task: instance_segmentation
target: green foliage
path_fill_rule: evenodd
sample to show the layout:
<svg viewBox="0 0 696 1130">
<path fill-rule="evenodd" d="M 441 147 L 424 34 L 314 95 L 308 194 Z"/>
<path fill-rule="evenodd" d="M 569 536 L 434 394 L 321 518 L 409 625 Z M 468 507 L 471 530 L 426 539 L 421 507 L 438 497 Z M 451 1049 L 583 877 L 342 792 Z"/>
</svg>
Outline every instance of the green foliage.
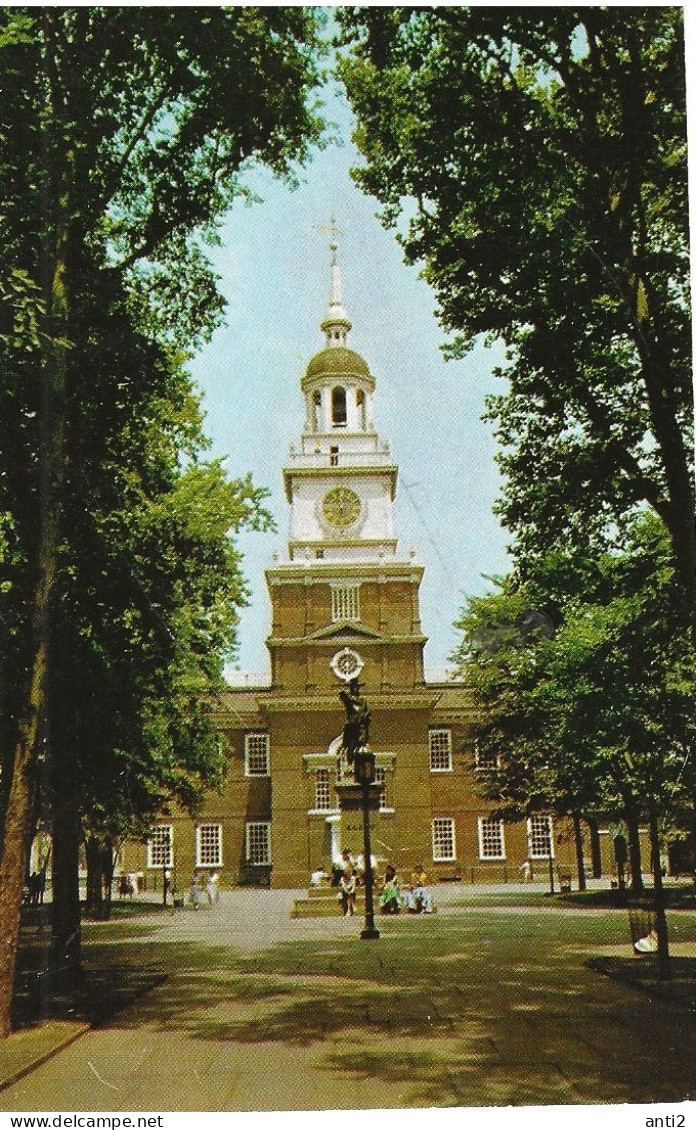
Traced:
<svg viewBox="0 0 696 1130">
<path fill-rule="evenodd" d="M 241 527 L 266 528 L 263 494 L 248 478 L 229 479 L 218 461 L 206 462 L 200 410 L 184 361 L 221 321 L 224 306 L 204 250 L 233 201 L 248 198 L 243 177 L 256 162 L 291 180 L 323 130 L 314 91 L 319 78 L 319 21 L 311 9 L 0 8 L 0 176 L 4 188 L 0 230 L 0 362 L 4 371 L 0 394 L 0 729 L 3 763 L 0 790 L 9 789 L 18 728 L 27 711 L 27 690 L 40 656 L 49 655 L 44 697 L 33 706 L 50 736 L 50 759 L 54 767 L 74 757 L 81 786 L 77 801 L 93 831 L 140 827 L 170 800 L 195 807 L 204 786 L 219 783 L 224 760 L 213 717 L 225 659 L 234 654 L 238 612 L 248 596 L 234 537 Z M 53 801 L 41 743 L 31 771 L 39 805 L 50 811 Z M 44 584 L 49 609 L 37 639 L 34 606 Z"/>
<path fill-rule="evenodd" d="M 693 408 L 689 298 L 686 118 L 682 13 L 679 8 L 445 8 L 347 8 L 340 13 L 345 51 L 340 70 L 359 123 L 355 138 L 366 162 L 353 173 L 358 183 L 382 202 L 384 222 L 397 226 L 407 261 L 420 263 L 437 296 L 441 322 L 455 336 L 449 352 L 461 356 L 479 337 L 502 338 L 508 347 L 507 390 L 488 403 L 501 447 L 499 460 L 507 481 L 498 511 L 514 536 L 513 550 L 523 570 L 534 570 L 550 549 L 575 545 L 585 557 L 598 538 L 611 546 L 619 523 L 648 503 L 662 519 L 670 535 L 677 579 L 684 591 L 684 618 L 696 615 L 693 476 L 691 470 Z"/>
<path fill-rule="evenodd" d="M 689 633 L 676 606 L 669 543 L 659 521 L 647 516 L 632 526 L 623 553 L 604 553 L 573 588 L 563 561 L 548 561 L 543 583 L 504 581 L 499 593 L 470 600 L 457 626 L 465 633 L 457 657 L 474 696 L 473 732 L 481 751 L 499 758 L 499 768 L 486 774 L 485 793 L 508 816 L 550 807 L 560 813 L 620 813 L 629 800 L 645 815 L 652 801 L 661 813 L 684 818 L 691 805 L 690 753 L 694 742 L 693 702 L 696 691 L 696 663 Z"/>
</svg>

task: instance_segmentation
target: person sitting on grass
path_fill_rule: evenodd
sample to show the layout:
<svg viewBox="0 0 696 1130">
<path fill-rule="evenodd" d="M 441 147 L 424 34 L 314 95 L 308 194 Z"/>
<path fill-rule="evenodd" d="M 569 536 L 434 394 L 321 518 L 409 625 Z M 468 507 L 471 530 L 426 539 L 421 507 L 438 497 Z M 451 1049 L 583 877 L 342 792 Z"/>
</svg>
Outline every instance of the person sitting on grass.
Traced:
<svg viewBox="0 0 696 1130">
<path fill-rule="evenodd" d="M 387 866 L 385 874 L 385 880 L 378 898 L 380 910 L 382 914 L 398 914 L 401 908 L 402 896 L 396 876 L 396 870 L 391 864 Z"/>
<path fill-rule="evenodd" d="M 411 875 L 411 884 L 406 896 L 407 909 L 412 913 L 432 913 L 432 901 L 430 893 L 426 886 L 427 878 L 425 871 L 421 863 L 417 863 Z"/>
</svg>

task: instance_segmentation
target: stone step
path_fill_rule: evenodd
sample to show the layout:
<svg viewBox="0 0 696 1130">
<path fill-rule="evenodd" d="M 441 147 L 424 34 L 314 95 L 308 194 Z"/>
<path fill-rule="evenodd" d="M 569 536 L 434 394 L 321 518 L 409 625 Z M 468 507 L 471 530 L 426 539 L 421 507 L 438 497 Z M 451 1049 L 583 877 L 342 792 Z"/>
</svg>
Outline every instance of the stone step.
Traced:
<svg viewBox="0 0 696 1130">
<path fill-rule="evenodd" d="M 290 914 L 291 918 L 298 918 L 330 916 L 339 916 L 343 913 L 341 904 L 334 889 L 313 894 L 310 888 L 309 897 L 300 898 L 295 900 Z M 364 897 L 362 889 L 358 889 L 355 905 L 355 915 L 364 915 Z M 419 917 L 402 908 L 400 916 L 413 917 Z M 375 894 L 375 914 L 379 916 L 379 909 L 377 897 Z M 433 906 L 432 913 L 436 913 L 437 908 Z"/>
<path fill-rule="evenodd" d="M 291 912 L 291 918 L 330 916 L 340 916 L 343 912 L 337 893 L 331 891 L 328 895 L 324 893 L 323 898 L 317 894 L 309 897 L 296 899 Z M 356 914 L 363 913 L 363 896 L 359 892 L 356 897 L 355 906 Z"/>
<path fill-rule="evenodd" d="M 309 887 L 307 891 L 307 896 L 311 899 L 319 899 L 338 895 L 338 887 L 333 887 L 329 885 L 324 885 L 317 887 Z"/>
</svg>

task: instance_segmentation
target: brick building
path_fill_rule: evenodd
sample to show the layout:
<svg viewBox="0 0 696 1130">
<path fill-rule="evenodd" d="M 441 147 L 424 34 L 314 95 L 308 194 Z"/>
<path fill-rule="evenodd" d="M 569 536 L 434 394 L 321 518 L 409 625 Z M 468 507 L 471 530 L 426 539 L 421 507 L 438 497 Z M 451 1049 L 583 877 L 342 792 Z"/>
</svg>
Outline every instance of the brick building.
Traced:
<svg viewBox="0 0 696 1130">
<path fill-rule="evenodd" d="M 311 872 L 338 858 L 344 846 L 359 854 L 361 843 L 360 817 L 338 811 L 335 792 L 337 765 L 330 743 L 341 733 L 344 717 L 337 693 L 349 678 L 359 677 L 372 711 L 371 745 L 383 790 L 379 812 L 373 816 L 373 853 L 405 870 L 421 861 L 432 877 L 462 876 L 466 881 L 519 880 L 524 861 L 547 872 L 550 851 L 559 868 L 573 867 L 574 847 L 546 815 L 509 827 L 493 819 L 475 788 L 476 776 L 486 772 L 467 744 L 467 697 L 461 682 L 426 679 L 423 663 L 425 641 L 419 613 L 419 588 L 424 568 L 411 556 L 400 555 L 392 515 L 398 475 L 388 444 L 380 440 L 373 419 L 374 378 L 366 361 L 346 344 L 351 325 L 341 302 L 339 270 L 333 253 L 330 304 L 323 322 L 324 348 L 310 360 L 300 384 L 305 417 L 299 443 L 291 448 L 284 472 L 285 493 L 291 514 L 287 559 L 273 563 L 266 574 L 271 609 L 270 684 L 231 686 L 217 719 L 230 744 L 229 774 L 223 795 L 211 795 L 196 821 L 182 815 L 160 820 L 148 845 L 129 845 L 123 855 L 123 869 L 141 871 L 152 886 L 166 867 L 174 867 L 183 886 L 195 868 L 217 870 L 224 885 L 243 883 L 293 888 L 306 886 Z"/>
</svg>

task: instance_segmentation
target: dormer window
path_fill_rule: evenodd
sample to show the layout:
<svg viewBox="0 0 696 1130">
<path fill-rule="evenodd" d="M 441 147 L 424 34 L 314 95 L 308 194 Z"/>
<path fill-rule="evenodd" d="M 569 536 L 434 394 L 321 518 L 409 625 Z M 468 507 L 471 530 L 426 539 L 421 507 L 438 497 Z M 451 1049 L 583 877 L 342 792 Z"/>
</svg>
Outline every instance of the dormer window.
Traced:
<svg viewBox="0 0 696 1130">
<path fill-rule="evenodd" d="M 337 386 L 332 389 L 331 406 L 332 404 L 332 425 L 335 427 L 345 427 L 347 422 L 346 388 L 341 386 Z"/>
</svg>

